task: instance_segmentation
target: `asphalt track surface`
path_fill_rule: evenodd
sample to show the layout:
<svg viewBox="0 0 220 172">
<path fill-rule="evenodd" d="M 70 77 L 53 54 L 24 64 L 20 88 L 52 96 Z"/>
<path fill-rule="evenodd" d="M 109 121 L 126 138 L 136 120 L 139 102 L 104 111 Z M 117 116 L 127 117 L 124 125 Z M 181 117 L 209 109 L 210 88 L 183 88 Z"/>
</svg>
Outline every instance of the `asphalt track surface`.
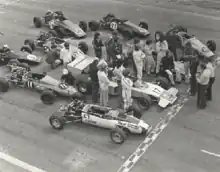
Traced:
<svg viewBox="0 0 220 172">
<path fill-rule="evenodd" d="M 109 136 L 108 131 L 102 129 L 81 125 L 67 126 L 63 131 L 59 132 L 52 130 L 48 122 L 48 118 L 52 112 L 56 111 L 62 101 L 57 101 L 55 105 L 51 106 L 45 106 L 39 101 L 39 94 L 20 89 L 11 89 L 8 93 L 0 95 L 0 170 L 2 172 L 22 172 L 26 171 L 39 172 L 79 172 L 83 171 L 88 172 L 116 172 L 124 163 L 128 157 L 132 154 L 145 138 L 141 136 L 132 136 L 122 145 L 116 145 L 111 142 Z M 47 9 L 62 10 L 72 21 L 98 19 L 109 11 L 121 17 L 127 18 L 134 22 L 138 23 L 141 18 L 148 20 L 150 31 L 154 33 L 155 30 L 167 30 L 170 23 L 183 24 L 189 28 L 189 31 L 193 33 L 202 40 L 215 39 L 219 45 L 220 14 L 209 10 L 192 7 L 174 5 L 170 6 L 164 3 L 160 4 L 147 0 L 143 3 L 139 4 L 140 1 L 129 0 L 125 2 L 114 0 L 84 0 L 76 1 L 64 0 L 60 1 L 56 0 L 34 0 L 4 1 L 0 0 L 0 30 L 4 35 L 0 37 L 0 43 L 9 45 L 15 50 L 19 50 L 24 39 L 34 37 L 38 34 L 39 30 L 32 26 L 32 16 L 42 16 Z M 138 172 L 219 172 L 220 166 L 220 129 L 219 125 L 220 119 L 219 113 L 220 111 L 219 104 L 220 98 L 218 90 L 219 82 L 219 77 L 217 73 L 216 81 L 214 88 L 214 97 L 213 102 L 209 103 L 207 109 L 202 111 L 196 109 L 195 102 L 195 98 L 189 98 L 180 111 L 170 123 L 162 126 L 168 127 L 159 134 L 159 138 L 151 143 L 152 145 L 133 167 L 131 171 Z M 155 105 L 142 118 L 155 127 L 159 121 L 168 114 L 169 109 L 160 113 Z M 6 69 L 1 68 L 1 74 L 3 75 Z M 44 70 L 42 66 L 35 70 Z M 59 69 L 53 74 L 58 75 Z M 87 42 L 92 42 L 89 37 Z M 111 103 L 115 102 L 112 98 Z"/>
</svg>

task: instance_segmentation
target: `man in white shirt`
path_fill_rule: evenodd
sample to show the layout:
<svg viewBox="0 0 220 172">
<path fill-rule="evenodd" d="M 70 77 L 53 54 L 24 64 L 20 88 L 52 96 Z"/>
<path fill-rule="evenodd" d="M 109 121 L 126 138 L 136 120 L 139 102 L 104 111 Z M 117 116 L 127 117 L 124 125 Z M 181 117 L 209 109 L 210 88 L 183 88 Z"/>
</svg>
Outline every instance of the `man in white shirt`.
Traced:
<svg viewBox="0 0 220 172">
<path fill-rule="evenodd" d="M 214 68 L 212 63 L 212 59 L 207 59 L 208 62 L 206 66 L 208 70 L 209 68 L 210 72 L 210 76 L 211 74 L 207 89 L 207 100 L 210 101 L 212 100 L 212 85 L 214 84 L 215 78 L 215 68 Z"/>
<path fill-rule="evenodd" d="M 70 63 L 72 60 L 72 54 L 71 49 L 69 43 L 65 42 L 64 45 L 65 46 L 61 49 L 60 54 L 60 58 L 63 62 L 64 67 L 66 67 L 68 63 Z"/>
</svg>

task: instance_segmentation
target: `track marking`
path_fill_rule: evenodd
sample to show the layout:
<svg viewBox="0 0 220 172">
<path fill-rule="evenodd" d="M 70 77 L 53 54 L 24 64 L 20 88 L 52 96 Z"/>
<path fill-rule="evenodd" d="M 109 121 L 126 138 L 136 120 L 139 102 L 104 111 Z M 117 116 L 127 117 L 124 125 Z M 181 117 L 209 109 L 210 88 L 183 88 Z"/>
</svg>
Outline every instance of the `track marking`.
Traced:
<svg viewBox="0 0 220 172">
<path fill-rule="evenodd" d="M 215 153 L 207 151 L 208 150 L 201 150 L 201 152 L 214 156 L 220 158 L 220 154 Z"/>
<path fill-rule="evenodd" d="M 130 155 L 130 156 L 118 170 L 117 172 L 129 172 L 134 166 L 137 162 L 144 154 L 147 150 L 158 137 L 162 132 L 168 125 L 173 118 L 178 114 L 183 107 L 185 103 L 188 99 L 188 96 L 184 96 L 180 97 L 178 102 L 169 109 L 169 111 L 165 117 L 161 119 L 159 123 L 157 125 L 149 134 L 145 139 L 138 147 L 135 151 L 135 152 Z"/>
<path fill-rule="evenodd" d="M 8 155 L 9 154 L 6 154 L 2 152 L 0 152 L 0 159 L 2 159 L 10 163 L 23 169 L 31 172 L 47 172 L 43 170 L 29 164 L 18 159 Z"/>
</svg>

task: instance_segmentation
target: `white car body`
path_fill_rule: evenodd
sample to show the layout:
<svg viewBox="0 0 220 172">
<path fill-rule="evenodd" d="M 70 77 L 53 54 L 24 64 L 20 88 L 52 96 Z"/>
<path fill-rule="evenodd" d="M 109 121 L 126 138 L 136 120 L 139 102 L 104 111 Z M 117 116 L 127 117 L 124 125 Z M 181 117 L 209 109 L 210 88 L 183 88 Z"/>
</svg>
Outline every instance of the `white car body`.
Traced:
<svg viewBox="0 0 220 172">
<path fill-rule="evenodd" d="M 138 119 L 135 117 L 129 115 L 125 115 L 121 116 L 117 110 L 112 110 L 111 108 L 105 107 L 100 107 L 99 105 L 87 104 L 83 109 L 81 114 L 83 123 L 88 124 L 99 127 L 109 129 L 115 129 L 116 127 L 120 127 L 128 129 L 131 133 L 138 134 L 151 131 L 152 127 L 146 123 L 142 120 Z M 104 108 L 108 111 L 107 113 L 103 115 L 99 114 L 96 115 L 89 113 L 89 110 L 93 107 L 100 108 Z"/>
<path fill-rule="evenodd" d="M 173 87 L 168 90 L 166 90 L 159 86 L 155 84 L 148 82 L 143 82 L 142 86 L 140 87 L 133 87 L 132 90 L 132 97 L 143 97 L 143 99 L 146 95 L 157 99 L 158 104 L 161 108 L 165 108 L 169 105 L 175 104 L 174 103 L 177 99 L 177 95 L 178 91 L 177 89 Z"/>
</svg>

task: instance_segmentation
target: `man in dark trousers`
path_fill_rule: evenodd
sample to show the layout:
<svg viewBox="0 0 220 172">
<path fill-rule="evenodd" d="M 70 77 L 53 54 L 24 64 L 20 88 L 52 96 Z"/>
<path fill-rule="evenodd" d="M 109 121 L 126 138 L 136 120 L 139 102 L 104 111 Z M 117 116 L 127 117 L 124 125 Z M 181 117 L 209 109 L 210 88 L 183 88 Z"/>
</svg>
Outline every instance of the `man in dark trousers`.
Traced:
<svg viewBox="0 0 220 172">
<path fill-rule="evenodd" d="M 113 68 L 116 66 L 118 58 L 122 55 L 122 45 L 119 39 L 118 33 L 117 31 L 113 31 L 112 34 L 112 38 L 110 39 L 105 43 L 107 52 L 108 60 L 110 60 L 112 62 Z"/>
<path fill-rule="evenodd" d="M 205 109 L 206 107 L 206 101 L 207 97 L 206 93 L 208 85 L 210 80 L 211 74 L 210 70 L 207 68 L 207 64 L 203 62 L 198 66 L 198 68 L 197 72 L 198 71 L 196 75 L 196 79 L 198 84 L 197 103 L 197 107 L 200 109 Z"/>
<path fill-rule="evenodd" d="M 98 70 L 97 66 L 98 62 L 98 58 L 94 60 L 92 64 L 90 64 L 90 70 L 89 75 L 91 79 L 92 83 L 92 102 L 94 103 L 98 103 L 98 102 L 99 95 L 98 97 L 99 90 L 99 82 L 97 74 Z"/>
<path fill-rule="evenodd" d="M 99 58 L 99 60 L 102 56 L 102 47 L 104 46 L 103 42 L 101 38 L 101 34 L 98 32 L 97 31 L 94 35 L 94 38 L 92 42 L 94 50 L 95 56 Z"/>
</svg>

